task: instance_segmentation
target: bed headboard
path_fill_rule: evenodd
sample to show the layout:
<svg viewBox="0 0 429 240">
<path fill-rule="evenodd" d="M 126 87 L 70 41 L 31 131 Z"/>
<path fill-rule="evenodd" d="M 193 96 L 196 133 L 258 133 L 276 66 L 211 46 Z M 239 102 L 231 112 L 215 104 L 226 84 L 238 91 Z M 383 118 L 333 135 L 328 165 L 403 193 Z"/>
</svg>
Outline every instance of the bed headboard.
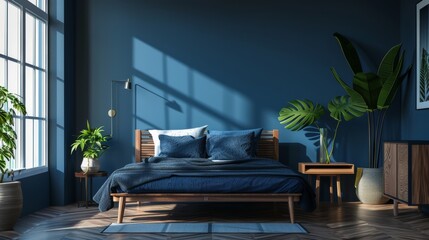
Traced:
<svg viewBox="0 0 429 240">
<path fill-rule="evenodd" d="M 263 130 L 260 139 L 258 143 L 257 154 L 258 157 L 279 160 L 279 148 L 278 135 L 279 133 L 277 129 L 272 130 Z M 146 130 L 135 129 L 135 161 L 139 163 L 143 159 L 154 155 L 154 143 L 152 139 L 152 135 Z"/>
</svg>

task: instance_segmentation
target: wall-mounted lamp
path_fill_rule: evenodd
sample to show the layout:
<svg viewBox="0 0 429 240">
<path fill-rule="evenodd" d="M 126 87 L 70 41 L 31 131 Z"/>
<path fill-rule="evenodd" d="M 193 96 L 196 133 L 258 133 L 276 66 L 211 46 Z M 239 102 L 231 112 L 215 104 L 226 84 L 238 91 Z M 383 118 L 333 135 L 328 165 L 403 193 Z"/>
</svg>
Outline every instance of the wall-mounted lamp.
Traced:
<svg viewBox="0 0 429 240">
<path fill-rule="evenodd" d="M 113 87 L 115 83 L 124 83 L 124 89 L 129 90 L 131 89 L 131 81 L 129 77 L 128 79 L 124 80 L 112 80 L 111 83 L 111 97 L 110 108 L 108 111 L 108 115 L 110 118 L 110 137 L 113 137 L 113 119 L 116 115 L 116 111 L 117 110 L 113 109 Z"/>
</svg>

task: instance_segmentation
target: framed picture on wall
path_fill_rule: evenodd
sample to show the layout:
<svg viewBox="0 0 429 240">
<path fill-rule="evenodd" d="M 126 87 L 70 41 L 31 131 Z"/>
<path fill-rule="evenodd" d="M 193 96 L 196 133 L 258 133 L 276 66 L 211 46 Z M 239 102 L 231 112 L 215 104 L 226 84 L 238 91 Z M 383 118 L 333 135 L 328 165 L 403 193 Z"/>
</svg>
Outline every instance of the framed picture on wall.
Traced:
<svg viewBox="0 0 429 240">
<path fill-rule="evenodd" d="M 417 9 L 416 15 L 417 19 L 417 27 L 416 31 L 417 35 L 416 39 L 417 43 L 417 55 L 416 53 L 417 59 L 416 60 L 417 66 L 416 89 L 416 99 L 417 103 L 416 105 L 417 109 L 422 109 L 429 108 L 429 43 L 429 0 L 424 0 L 417 4 Z"/>
</svg>

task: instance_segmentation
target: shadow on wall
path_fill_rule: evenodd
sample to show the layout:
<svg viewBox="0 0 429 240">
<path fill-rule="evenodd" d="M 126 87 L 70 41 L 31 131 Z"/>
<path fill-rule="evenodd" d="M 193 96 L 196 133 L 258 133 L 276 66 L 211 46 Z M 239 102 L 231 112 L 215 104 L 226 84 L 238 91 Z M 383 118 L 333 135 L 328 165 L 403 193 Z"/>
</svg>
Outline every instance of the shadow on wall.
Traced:
<svg viewBox="0 0 429 240">
<path fill-rule="evenodd" d="M 279 143 L 279 153 L 280 157 L 279 161 L 293 169 L 298 169 L 298 163 L 301 162 L 311 162 L 311 160 L 307 155 L 307 147 L 302 144 L 298 143 Z"/>
</svg>

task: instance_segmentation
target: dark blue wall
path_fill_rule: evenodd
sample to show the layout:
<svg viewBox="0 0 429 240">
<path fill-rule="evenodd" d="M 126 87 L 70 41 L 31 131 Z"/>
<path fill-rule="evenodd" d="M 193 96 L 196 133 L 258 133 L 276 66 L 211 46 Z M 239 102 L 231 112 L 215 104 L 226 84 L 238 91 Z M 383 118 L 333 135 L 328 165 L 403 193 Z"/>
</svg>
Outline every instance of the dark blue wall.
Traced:
<svg viewBox="0 0 429 240">
<path fill-rule="evenodd" d="M 376 1 L 368 0 L 344 1 L 340 0 L 320 1 L 205 1 L 79 0 L 76 9 L 76 133 L 83 127 L 87 118 L 94 125 L 104 125 L 108 133 L 110 124 L 107 112 L 110 107 L 110 92 L 111 80 L 121 80 L 131 77 L 133 81 L 133 91 L 125 91 L 120 84 L 114 84 L 114 104 L 118 114 L 114 120 L 114 137 L 111 143 L 112 147 L 101 159 L 102 169 L 110 172 L 133 161 L 133 129 L 138 128 L 179 128 L 194 127 L 208 124 L 210 129 L 239 129 L 257 127 L 280 129 L 281 155 L 282 161 L 296 168 L 298 161 L 317 161 L 317 149 L 304 131 L 292 132 L 285 129 L 277 122 L 278 111 L 291 100 L 297 98 L 307 98 L 326 105 L 333 96 L 345 94 L 333 78 L 329 68 L 334 65 L 344 79 L 351 81 L 351 74 L 331 33 L 340 32 L 354 41 L 363 57 L 365 68 L 374 71 L 385 52 L 400 41 L 399 1 Z M 336 160 L 354 163 L 358 166 L 367 166 L 367 150 L 366 119 L 360 118 L 343 124 L 340 128 L 335 155 Z M 386 138 L 398 138 L 400 133 L 399 106 L 390 110 L 388 122 L 390 131 Z M 355 200 L 353 177 L 348 177 L 343 187 L 346 200 Z M 169 108 L 158 95 L 178 102 L 180 110 Z M 146 91 L 142 87 L 148 88 L 156 94 Z"/>
<path fill-rule="evenodd" d="M 50 46 L 49 85 L 49 169 L 50 205 L 64 205 L 74 201 L 74 188 L 70 187 L 74 181 L 73 177 L 73 173 L 75 169 L 75 164 L 69 153 L 70 146 L 74 133 L 74 101 L 75 97 L 74 88 L 75 84 L 74 80 L 75 66 L 74 68 L 75 56 L 74 40 L 75 38 L 74 28 L 75 24 L 75 16 L 74 12 L 75 6 L 74 1 L 70 0 L 56 0 L 50 2 L 50 34 L 49 42 Z"/>
<path fill-rule="evenodd" d="M 26 215 L 47 207 L 50 205 L 50 193 L 49 176 L 48 171 L 44 173 L 39 174 L 32 176 L 18 179 L 21 183 L 22 192 L 23 196 L 23 207 L 21 215 L 24 216 Z"/>
</svg>

